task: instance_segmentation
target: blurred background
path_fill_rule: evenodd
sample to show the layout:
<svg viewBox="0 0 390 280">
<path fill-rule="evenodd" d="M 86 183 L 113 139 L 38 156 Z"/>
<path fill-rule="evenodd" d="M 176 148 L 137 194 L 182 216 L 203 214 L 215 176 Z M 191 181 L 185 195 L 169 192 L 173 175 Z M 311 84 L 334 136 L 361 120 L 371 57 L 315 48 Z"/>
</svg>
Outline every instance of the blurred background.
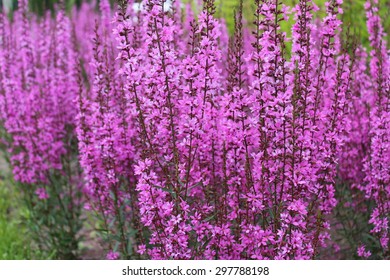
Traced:
<svg viewBox="0 0 390 280">
<path fill-rule="evenodd" d="M 367 46 L 367 41 L 368 37 L 366 29 L 364 6 L 365 0 L 344 0 L 344 9 L 343 19 L 350 27 L 352 33 L 360 37 L 363 44 Z M 30 0 L 30 9 L 38 14 L 42 15 L 47 10 L 53 10 L 54 5 L 60 2 L 64 2 L 67 9 L 68 10 L 74 6 L 80 6 L 83 1 L 91 2 L 92 0 Z M 234 22 L 233 17 L 234 11 L 237 7 L 239 0 L 216 0 L 217 12 L 217 16 L 225 18 L 229 29 L 232 33 Z M 390 0 L 379 0 L 381 8 L 381 14 L 384 24 L 385 30 L 390 30 Z M 248 23 L 252 23 L 252 18 L 254 11 L 254 0 L 244 0 L 244 14 Z M 5 9 L 8 13 L 17 7 L 17 0 L 0 0 L 0 8 Z M 291 26 L 293 21 L 291 18 L 290 21 L 282 25 L 282 29 L 290 35 Z M 292 6 L 299 2 L 298 0 L 282 0 L 284 4 Z M 313 0 L 317 5 L 323 9 L 324 9 L 324 3 L 328 0 Z M 183 2 L 197 2 L 197 0 L 183 0 Z M 117 0 L 110 0 L 112 4 Z M 94 2 L 99 3 L 99 0 L 95 0 Z"/>
<path fill-rule="evenodd" d="M 34 11 L 40 14 L 42 14 L 45 10 L 49 9 L 53 9 L 54 5 L 59 2 L 61 1 L 59 0 L 31 0 L 29 1 L 30 5 L 30 8 Z M 7 12 L 11 11 L 17 7 L 17 0 L 0 0 L 0 7 L 3 7 Z M 69 8 L 73 6 L 74 5 L 80 5 L 83 0 L 66 0 L 62 2 L 66 3 L 67 8 Z"/>
</svg>

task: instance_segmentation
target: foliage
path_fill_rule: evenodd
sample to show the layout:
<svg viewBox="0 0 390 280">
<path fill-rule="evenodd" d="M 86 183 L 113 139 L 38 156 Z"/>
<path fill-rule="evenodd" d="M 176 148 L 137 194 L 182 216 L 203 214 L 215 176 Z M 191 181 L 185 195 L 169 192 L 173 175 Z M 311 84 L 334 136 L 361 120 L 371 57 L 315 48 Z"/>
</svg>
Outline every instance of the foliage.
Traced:
<svg viewBox="0 0 390 280">
<path fill-rule="evenodd" d="M 45 259 L 52 257 L 36 249 L 32 243 L 32 237 L 29 233 L 28 228 L 26 228 L 24 222 L 29 214 L 28 209 L 23 207 L 20 203 L 21 197 L 14 186 L 7 184 L 2 181 L 0 183 L 0 259 L 5 260 Z"/>
</svg>

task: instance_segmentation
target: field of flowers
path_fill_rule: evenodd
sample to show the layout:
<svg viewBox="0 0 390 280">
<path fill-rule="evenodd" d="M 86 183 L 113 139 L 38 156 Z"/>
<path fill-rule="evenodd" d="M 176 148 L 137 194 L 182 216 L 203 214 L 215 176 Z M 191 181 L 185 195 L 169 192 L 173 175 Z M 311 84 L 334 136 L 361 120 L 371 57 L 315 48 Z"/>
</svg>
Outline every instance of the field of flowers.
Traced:
<svg viewBox="0 0 390 280">
<path fill-rule="evenodd" d="M 0 258 L 119 259 L 390 259 L 390 54 L 382 8 L 390 3 L 385 0 L 367 0 L 364 4 L 366 38 L 343 13 L 351 1 L 331 0 L 327 2 L 307 0 L 291 1 L 269 0 L 238 1 L 230 20 L 217 16 L 218 4 L 213 0 L 182 1 L 151 0 L 139 1 L 127 0 L 86 2 L 74 7 L 59 4 L 41 14 L 30 11 L 29 0 L 19 0 L 18 8 L 11 14 L 0 13 L 0 146 L 6 163 L 1 163 L 0 210 L 5 219 L 0 219 L 0 239 L 10 241 L 0 241 Z M 6 243 L 14 244 L 19 255 L 1 247 Z M 18 207 L 23 213 L 14 214 Z"/>
</svg>

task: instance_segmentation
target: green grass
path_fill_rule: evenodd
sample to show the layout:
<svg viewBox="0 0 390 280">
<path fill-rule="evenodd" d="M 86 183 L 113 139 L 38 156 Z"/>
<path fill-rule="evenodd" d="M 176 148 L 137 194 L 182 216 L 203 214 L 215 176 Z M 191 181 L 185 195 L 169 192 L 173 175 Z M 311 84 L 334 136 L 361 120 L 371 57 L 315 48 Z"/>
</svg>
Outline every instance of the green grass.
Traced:
<svg viewBox="0 0 390 280">
<path fill-rule="evenodd" d="M 47 259 L 51 257 L 34 248 L 32 239 L 27 228 L 26 227 L 24 222 L 29 215 L 28 211 L 23 205 L 20 195 L 16 190 L 15 187 L 5 183 L 6 182 L 0 180 L 0 260 L 14 260 L 37 259 Z"/>
<path fill-rule="evenodd" d="M 16 201 L 18 198 L 16 194 L 12 192 L 10 188 L 5 186 L 4 182 L 0 182 L 0 259 L 24 259 L 28 258 L 29 254 L 29 249 L 26 245 L 26 230 L 23 225 L 21 221 L 21 217 L 23 216 L 23 209 L 18 209 Z"/>
</svg>

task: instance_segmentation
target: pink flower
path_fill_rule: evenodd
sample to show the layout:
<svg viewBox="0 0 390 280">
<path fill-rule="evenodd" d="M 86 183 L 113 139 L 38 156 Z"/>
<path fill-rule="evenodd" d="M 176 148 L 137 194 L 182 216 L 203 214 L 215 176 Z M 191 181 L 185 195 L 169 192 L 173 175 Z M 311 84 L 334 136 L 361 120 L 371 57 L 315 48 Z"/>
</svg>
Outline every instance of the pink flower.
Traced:
<svg viewBox="0 0 390 280">
<path fill-rule="evenodd" d="M 142 255 L 145 254 L 145 253 L 147 249 L 146 250 L 146 245 L 142 244 L 138 246 L 138 253 Z"/>
<path fill-rule="evenodd" d="M 106 256 L 106 259 L 109 260 L 115 260 L 119 259 L 120 255 L 118 252 L 110 251 L 109 251 Z"/>
<path fill-rule="evenodd" d="M 35 193 L 38 197 L 41 200 L 45 200 L 49 198 L 49 196 L 45 188 L 38 188 L 35 192 Z"/>
<path fill-rule="evenodd" d="M 358 247 L 357 252 L 358 256 L 366 259 L 370 257 L 371 255 L 371 253 L 368 249 L 367 251 L 364 245 L 362 245 Z"/>
</svg>

